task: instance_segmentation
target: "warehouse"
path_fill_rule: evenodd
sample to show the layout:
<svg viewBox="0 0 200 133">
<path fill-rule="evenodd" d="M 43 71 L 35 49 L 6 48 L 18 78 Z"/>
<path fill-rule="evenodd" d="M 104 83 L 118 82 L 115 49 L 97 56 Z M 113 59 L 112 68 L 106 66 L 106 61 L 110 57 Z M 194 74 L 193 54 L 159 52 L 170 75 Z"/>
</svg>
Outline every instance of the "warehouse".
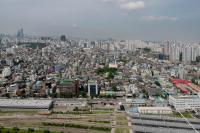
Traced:
<svg viewBox="0 0 200 133">
<path fill-rule="evenodd" d="M 172 109 L 169 107 L 138 107 L 138 112 L 142 114 L 172 114 Z"/>
<path fill-rule="evenodd" d="M 52 106 L 53 101 L 52 100 L 36 99 L 38 100 L 32 99 L 0 99 L 0 109 L 45 109 L 49 110 Z"/>
</svg>

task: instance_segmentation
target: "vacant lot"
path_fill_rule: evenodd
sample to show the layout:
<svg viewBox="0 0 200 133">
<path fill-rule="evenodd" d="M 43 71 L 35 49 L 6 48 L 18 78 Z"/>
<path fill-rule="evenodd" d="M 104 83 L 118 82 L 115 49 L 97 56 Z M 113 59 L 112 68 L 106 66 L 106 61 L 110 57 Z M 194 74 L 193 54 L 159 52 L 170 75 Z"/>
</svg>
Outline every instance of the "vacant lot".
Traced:
<svg viewBox="0 0 200 133">
<path fill-rule="evenodd" d="M 111 110 L 100 108 L 102 109 L 96 109 L 90 113 L 82 111 L 76 111 L 56 112 L 52 113 L 48 115 L 41 115 L 41 113 L 34 111 L 20 110 L 22 111 L 0 111 L 0 128 L 2 125 L 5 129 L 6 128 L 12 129 L 13 127 L 17 127 L 21 129 L 26 129 L 31 128 L 35 130 L 39 130 L 43 131 L 46 130 L 62 132 L 61 131 L 68 133 L 109 133 L 111 128 L 112 118 L 113 109 L 109 109 Z M 65 126 L 54 126 L 57 124 L 65 124 Z M 43 123 L 54 123 L 52 124 L 46 124 L 46 125 Z"/>
</svg>

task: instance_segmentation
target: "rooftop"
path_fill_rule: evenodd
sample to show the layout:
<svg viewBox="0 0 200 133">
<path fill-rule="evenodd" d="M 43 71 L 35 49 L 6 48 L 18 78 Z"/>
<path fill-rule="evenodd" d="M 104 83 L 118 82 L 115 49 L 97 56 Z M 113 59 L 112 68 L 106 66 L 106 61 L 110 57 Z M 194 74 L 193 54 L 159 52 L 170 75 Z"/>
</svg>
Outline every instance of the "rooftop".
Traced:
<svg viewBox="0 0 200 133">
<path fill-rule="evenodd" d="M 32 99 L 0 99 L 0 108 L 16 108 L 31 109 L 47 109 L 51 106 L 52 102 L 52 100 L 37 99 L 38 100 Z"/>
<path fill-rule="evenodd" d="M 72 80 L 71 80 L 66 79 L 62 80 L 58 83 L 61 85 L 70 85 L 74 84 L 74 81 Z"/>
<path fill-rule="evenodd" d="M 170 95 L 170 97 L 173 97 L 177 99 L 195 99 L 199 98 L 200 100 L 200 96 L 198 95 L 190 95 L 178 96 L 174 96 Z"/>
</svg>

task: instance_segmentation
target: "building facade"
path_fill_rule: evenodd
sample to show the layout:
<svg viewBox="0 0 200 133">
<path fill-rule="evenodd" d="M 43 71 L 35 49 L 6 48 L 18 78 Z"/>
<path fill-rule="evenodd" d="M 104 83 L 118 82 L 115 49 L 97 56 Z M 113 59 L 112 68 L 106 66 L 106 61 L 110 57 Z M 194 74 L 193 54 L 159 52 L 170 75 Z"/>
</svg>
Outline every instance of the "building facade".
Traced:
<svg viewBox="0 0 200 133">
<path fill-rule="evenodd" d="M 91 80 L 89 80 L 88 83 L 88 96 L 94 96 L 98 94 L 98 88 L 97 81 Z"/>
<path fill-rule="evenodd" d="M 200 96 L 198 95 L 189 95 L 187 96 L 169 96 L 169 104 L 175 108 L 175 110 L 180 111 L 195 110 L 199 110 L 200 108 Z"/>
</svg>

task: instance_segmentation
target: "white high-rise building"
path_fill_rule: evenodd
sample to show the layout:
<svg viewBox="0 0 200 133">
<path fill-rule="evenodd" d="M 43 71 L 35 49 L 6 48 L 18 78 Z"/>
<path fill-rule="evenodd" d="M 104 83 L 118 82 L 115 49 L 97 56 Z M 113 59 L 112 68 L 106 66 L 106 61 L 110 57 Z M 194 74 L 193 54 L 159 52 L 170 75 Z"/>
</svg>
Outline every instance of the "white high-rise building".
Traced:
<svg viewBox="0 0 200 133">
<path fill-rule="evenodd" d="M 192 47 L 190 46 L 185 46 L 187 47 L 183 48 L 182 55 L 182 61 L 186 63 L 193 61 L 192 60 Z"/>
<path fill-rule="evenodd" d="M 197 54 L 198 49 L 195 48 L 197 47 L 192 47 L 191 51 L 192 49 L 192 54 L 191 52 L 192 56 L 191 54 L 192 58 L 192 61 L 195 61 L 198 53 Z"/>
<path fill-rule="evenodd" d="M 171 46 L 170 47 L 170 60 L 171 62 L 175 62 L 179 61 L 180 52 L 180 48 L 174 44 Z"/>
<path fill-rule="evenodd" d="M 178 78 L 181 79 L 185 79 L 185 71 L 183 66 L 181 65 L 179 65 L 178 70 Z"/>
<path fill-rule="evenodd" d="M 171 62 L 176 62 L 181 61 L 180 58 L 181 60 L 182 58 L 182 62 L 187 63 L 191 63 L 191 61 L 196 61 L 196 59 L 199 55 L 200 57 L 200 45 L 198 44 L 182 44 L 178 43 L 171 45 L 169 43 L 169 50 L 167 44 L 164 48 L 164 52 L 166 55 L 169 51 L 169 58 Z"/>
<path fill-rule="evenodd" d="M 165 43 L 164 49 L 164 53 L 165 55 L 169 55 L 170 53 L 170 42 L 168 41 L 166 45 Z"/>
</svg>

